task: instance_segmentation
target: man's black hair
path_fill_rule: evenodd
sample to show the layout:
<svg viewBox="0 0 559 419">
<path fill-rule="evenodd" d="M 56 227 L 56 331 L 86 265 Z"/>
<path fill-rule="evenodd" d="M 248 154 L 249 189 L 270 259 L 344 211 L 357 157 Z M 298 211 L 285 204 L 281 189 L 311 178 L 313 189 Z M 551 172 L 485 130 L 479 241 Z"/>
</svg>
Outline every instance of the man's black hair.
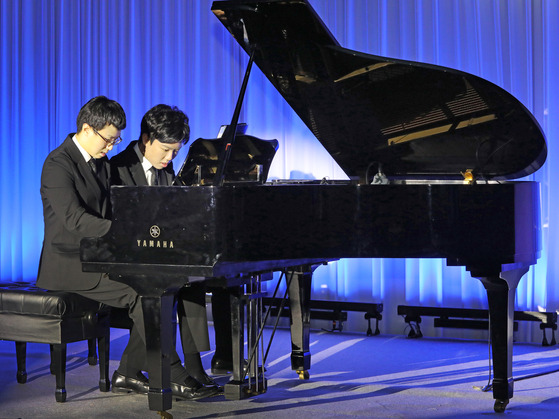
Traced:
<svg viewBox="0 0 559 419">
<path fill-rule="evenodd" d="M 97 130 L 101 130 L 108 125 L 112 125 L 119 130 L 123 130 L 126 126 L 126 118 L 124 110 L 119 103 L 104 96 L 98 96 L 91 99 L 81 108 L 77 118 L 77 132 L 80 132 L 84 123 L 85 123 Z"/>
<path fill-rule="evenodd" d="M 140 141 L 143 134 L 147 134 L 148 138 L 151 144 L 155 139 L 163 143 L 168 143 L 172 144 L 180 142 L 184 144 L 188 142 L 190 134 L 189 119 L 186 114 L 175 106 L 173 107 L 163 104 L 159 104 L 148 110 L 142 119 L 141 126 Z"/>
</svg>

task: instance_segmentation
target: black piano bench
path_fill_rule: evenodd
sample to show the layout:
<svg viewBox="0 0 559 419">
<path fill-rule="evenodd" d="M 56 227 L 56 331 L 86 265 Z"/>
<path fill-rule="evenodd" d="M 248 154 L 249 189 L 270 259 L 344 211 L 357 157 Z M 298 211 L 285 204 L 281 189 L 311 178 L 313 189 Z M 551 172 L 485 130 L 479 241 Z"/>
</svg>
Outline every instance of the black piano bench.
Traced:
<svg viewBox="0 0 559 419">
<path fill-rule="evenodd" d="M 65 382 L 66 362 L 66 343 L 88 340 L 88 364 L 97 365 L 97 355 L 95 349 L 95 338 L 99 342 L 99 364 L 100 370 L 99 389 L 104 392 L 109 391 L 110 383 L 108 375 L 110 331 L 108 310 L 104 305 L 74 293 L 58 291 L 48 291 L 37 287 L 33 284 L 21 282 L 0 282 L 0 340 L 14 341 L 16 347 L 17 369 L 16 381 L 22 384 L 27 381 L 26 364 L 26 342 L 50 344 L 51 356 L 50 370 L 56 377 L 56 386 L 55 397 L 57 402 L 64 402 L 66 398 Z"/>
</svg>

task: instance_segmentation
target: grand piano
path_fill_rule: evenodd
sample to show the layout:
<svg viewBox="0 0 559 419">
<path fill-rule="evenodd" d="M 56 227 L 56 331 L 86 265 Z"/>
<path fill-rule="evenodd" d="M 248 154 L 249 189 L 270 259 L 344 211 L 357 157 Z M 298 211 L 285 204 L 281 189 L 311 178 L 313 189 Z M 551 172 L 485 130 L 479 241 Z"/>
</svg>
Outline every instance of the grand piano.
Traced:
<svg viewBox="0 0 559 419">
<path fill-rule="evenodd" d="M 169 340 L 172 299 L 177 289 L 194 281 L 221 281 L 234 288 L 255 275 L 286 268 L 299 273 L 290 289 L 290 298 L 301 306 L 292 312 L 299 335 L 293 337 L 293 369 L 310 369 L 310 352 L 308 348 L 308 296 L 313 267 L 324 261 L 343 258 L 445 258 L 448 265 L 461 265 L 482 282 L 488 297 L 494 375 L 493 390 L 495 411 L 504 411 L 513 394 L 512 347 L 515 290 L 520 279 L 537 260 L 540 252 L 539 183 L 514 180 L 535 173 L 546 161 L 546 140 L 535 118 L 518 100 L 501 88 L 474 75 L 447 68 L 366 54 L 341 47 L 306 0 L 258 1 L 215 1 L 211 10 L 345 172 L 350 180 L 326 182 L 228 182 L 227 169 L 223 172 L 224 182 L 216 184 L 168 187 L 113 187 L 111 191 L 114 219 L 111 229 L 104 237 L 83 239 L 81 250 L 84 271 L 108 272 L 112 279 L 130 284 L 142 295 L 149 343 L 150 410 L 166 410 L 172 406 L 165 348 Z"/>
</svg>

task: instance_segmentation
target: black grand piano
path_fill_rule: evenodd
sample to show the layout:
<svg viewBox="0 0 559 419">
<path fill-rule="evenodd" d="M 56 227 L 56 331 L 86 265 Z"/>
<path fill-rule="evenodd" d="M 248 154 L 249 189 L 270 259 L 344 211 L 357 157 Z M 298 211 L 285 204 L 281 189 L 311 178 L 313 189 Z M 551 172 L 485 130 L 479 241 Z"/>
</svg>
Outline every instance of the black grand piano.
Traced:
<svg viewBox="0 0 559 419">
<path fill-rule="evenodd" d="M 162 348 L 168 343 L 173 292 L 189 282 L 220 278 L 234 288 L 256 274 L 289 268 L 298 273 L 298 285 L 290 287 L 290 298 L 302 305 L 293 321 L 302 331 L 309 324 L 305 312 L 313 266 L 322 261 L 343 258 L 445 258 L 448 264 L 465 266 L 487 288 L 494 369 L 493 392 L 496 411 L 503 411 L 513 394 L 512 359 L 514 295 L 519 280 L 539 258 L 539 184 L 531 181 L 511 181 L 538 171 L 546 159 L 546 143 L 539 125 L 527 109 L 509 93 L 480 77 L 447 68 L 365 54 L 341 47 L 306 0 L 260 1 L 215 1 L 212 11 L 351 179 L 345 182 L 277 182 L 270 184 L 227 182 L 227 168 L 222 171 L 224 182 L 200 186 L 152 187 L 116 187 L 111 190 L 114 220 L 111 230 L 103 237 L 83 240 L 81 252 L 84 270 L 110 273 L 114 280 L 130 283 L 141 295 L 147 317 L 151 410 L 165 410 L 171 407 L 168 367 Z M 310 368 L 307 334 L 294 337 L 293 368 Z"/>
</svg>

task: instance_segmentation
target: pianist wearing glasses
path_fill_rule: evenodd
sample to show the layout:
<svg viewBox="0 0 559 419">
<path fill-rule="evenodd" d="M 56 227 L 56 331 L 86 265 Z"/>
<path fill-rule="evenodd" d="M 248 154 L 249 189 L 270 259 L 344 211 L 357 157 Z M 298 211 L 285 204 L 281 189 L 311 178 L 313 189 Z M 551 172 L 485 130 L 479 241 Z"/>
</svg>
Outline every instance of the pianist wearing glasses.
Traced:
<svg viewBox="0 0 559 419">
<path fill-rule="evenodd" d="M 143 314 L 137 293 L 127 285 L 110 280 L 105 274 L 82 272 L 79 252 L 80 240 L 85 237 L 101 236 L 107 233 L 111 225 L 109 203 L 109 181 L 110 167 L 106 154 L 121 140 L 120 135 L 126 124 L 125 112 L 118 103 L 103 96 L 98 96 L 88 101 L 80 110 L 77 119 L 77 132 L 69 134 L 61 145 L 48 155 L 42 169 L 40 193 L 42 198 L 44 219 L 44 240 L 40 261 L 37 285 L 46 289 L 70 291 L 114 307 L 127 308 L 134 323 L 127 346 L 124 351 L 118 368 L 112 378 L 112 392 L 131 392 L 148 394 L 148 379 L 140 372 L 146 359 Z M 176 398 L 188 400 L 200 399 L 217 393 L 216 388 L 203 386 L 189 376 L 182 366 L 177 352 L 171 349 L 171 390 Z"/>
<path fill-rule="evenodd" d="M 134 186 L 152 185 L 167 186 L 171 185 L 174 177 L 173 160 L 182 146 L 188 142 L 190 131 L 187 116 L 176 107 L 172 107 L 164 104 L 159 104 L 148 110 L 142 119 L 139 139 L 130 143 L 125 150 L 110 159 L 112 184 Z M 201 361 L 200 352 L 210 350 L 205 302 L 205 287 L 194 283 L 192 286 L 182 288 L 177 295 L 177 308 L 182 347 L 184 355 L 185 367 L 190 376 L 207 386 L 218 386 L 216 382 L 206 374 Z"/>
</svg>

